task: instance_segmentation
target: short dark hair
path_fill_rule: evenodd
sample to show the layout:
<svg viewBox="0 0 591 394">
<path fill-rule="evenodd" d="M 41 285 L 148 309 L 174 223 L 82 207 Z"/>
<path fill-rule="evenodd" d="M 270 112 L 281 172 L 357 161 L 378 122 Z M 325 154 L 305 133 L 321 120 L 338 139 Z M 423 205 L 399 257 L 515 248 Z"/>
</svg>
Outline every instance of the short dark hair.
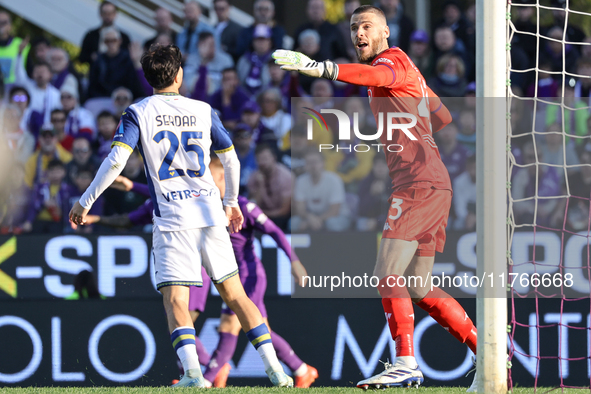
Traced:
<svg viewBox="0 0 591 394">
<path fill-rule="evenodd" d="M 355 9 L 355 10 L 352 15 L 356 15 L 368 12 L 376 14 L 379 16 L 383 17 L 383 19 L 387 21 L 385 13 L 380 8 L 370 5 L 363 5 Z"/>
<path fill-rule="evenodd" d="M 57 167 L 65 168 L 64 163 L 58 159 L 53 159 L 48 163 L 47 168 L 47 170 L 50 170 Z"/>
<path fill-rule="evenodd" d="M 262 144 L 257 145 L 255 149 L 255 156 L 257 156 L 261 153 L 267 150 L 272 154 L 275 159 L 277 159 L 277 155 L 274 149 L 269 144 L 265 143 L 260 143 Z"/>
<path fill-rule="evenodd" d="M 117 124 L 118 120 L 117 117 L 111 112 L 107 110 L 104 110 L 100 112 L 97 117 L 97 121 L 102 118 L 112 118 Z"/>
<path fill-rule="evenodd" d="M 236 69 L 232 67 L 229 67 L 222 70 L 222 75 L 228 72 L 238 73 Z"/>
<path fill-rule="evenodd" d="M 33 65 L 33 69 L 34 69 L 38 67 L 47 67 L 50 72 L 51 72 L 51 68 L 48 62 L 44 61 L 38 61 Z"/>
<path fill-rule="evenodd" d="M 116 8 L 114 9 L 117 10 L 117 8 L 114 3 L 108 0 L 104 0 L 100 5 L 99 8 L 99 12 L 102 12 L 104 7 L 110 5 Z"/>
<path fill-rule="evenodd" d="M 201 41 L 211 37 L 214 37 L 213 33 L 212 33 L 208 31 L 202 31 L 198 36 L 198 42 L 202 42 Z"/>
<path fill-rule="evenodd" d="M 51 111 L 50 115 L 54 115 L 56 113 L 60 113 L 67 117 L 66 111 L 62 109 L 55 109 Z"/>
<path fill-rule="evenodd" d="M 182 60 L 182 55 L 180 50 L 177 46 L 173 45 L 164 46 L 160 44 L 153 44 L 148 51 L 144 53 L 141 59 L 141 63 L 145 78 L 152 87 L 156 89 L 163 89 L 173 84 L 174 80 L 178 73 Z"/>
</svg>

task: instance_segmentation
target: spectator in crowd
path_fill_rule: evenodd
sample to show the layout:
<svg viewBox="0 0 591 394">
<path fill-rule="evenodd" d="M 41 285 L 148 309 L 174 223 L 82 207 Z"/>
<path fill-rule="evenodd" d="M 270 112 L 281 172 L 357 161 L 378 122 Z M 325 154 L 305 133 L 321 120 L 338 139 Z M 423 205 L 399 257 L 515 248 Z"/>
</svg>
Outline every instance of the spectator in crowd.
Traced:
<svg viewBox="0 0 591 394">
<path fill-rule="evenodd" d="M 433 58 L 432 65 L 436 67 L 441 57 L 447 54 L 451 54 L 459 56 L 463 60 L 465 69 L 470 69 L 472 61 L 463 43 L 457 39 L 452 29 L 446 26 L 441 26 L 435 29 L 434 38 Z"/>
<path fill-rule="evenodd" d="M 318 61 L 322 61 L 318 56 L 320 52 L 321 38 L 319 34 L 316 30 L 312 29 L 306 29 L 299 34 L 298 41 L 298 51 L 304 54 L 310 58 Z"/>
<path fill-rule="evenodd" d="M 48 60 L 53 76 L 51 82 L 51 84 L 59 90 L 66 84 L 72 85 L 79 93 L 79 81 L 70 66 L 69 57 L 68 53 L 63 48 L 53 48 L 48 51 Z"/>
<path fill-rule="evenodd" d="M 213 0 L 213 7 L 217 17 L 218 22 L 214 27 L 215 37 L 215 41 L 225 53 L 233 54 L 237 48 L 238 42 L 242 29 L 242 27 L 230 19 L 230 0 Z"/>
<path fill-rule="evenodd" d="M 575 91 L 574 87 L 568 84 L 564 86 L 564 90 L 559 85 L 558 92 L 558 97 L 555 104 L 548 104 L 546 107 L 546 118 L 545 125 L 547 127 L 553 124 L 564 125 L 564 132 L 568 135 L 575 135 L 580 137 L 589 136 L 589 131 L 587 125 L 587 121 L 590 115 L 586 103 L 575 97 Z M 582 147 L 588 140 L 581 138 L 575 138 L 575 144 Z M 565 118 L 563 123 L 563 113 Z M 564 103 L 564 108 L 561 107 Z"/>
<path fill-rule="evenodd" d="M 474 82 L 470 82 L 466 87 L 463 104 L 463 107 L 466 109 L 476 110 L 476 83 Z M 516 101 L 518 100 L 514 100 L 512 101 Z"/>
<path fill-rule="evenodd" d="M 581 166 L 579 171 L 573 172 L 568 174 L 568 183 L 570 195 L 567 216 L 567 229 L 571 231 L 580 231 L 587 230 L 589 223 L 589 200 L 591 197 L 591 142 L 579 147 L 579 157 Z M 562 193 L 566 195 L 566 190 Z"/>
<path fill-rule="evenodd" d="M 138 80 L 136 71 L 128 50 L 121 47 L 122 43 L 120 32 L 116 28 L 109 27 L 102 30 L 103 41 L 107 49 L 104 53 L 100 53 L 90 66 L 89 77 L 88 98 L 103 97 L 110 97 L 113 92 L 116 88 L 121 86 L 126 87 L 132 91 L 136 97 L 140 97 L 143 93 Z"/>
<path fill-rule="evenodd" d="M 558 84 L 549 72 L 552 71 L 552 65 L 549 61 L 549 59 L 540 59 L 539 68 L 538 67 L 537 87 L 535 81 L 527 88 L 526 95 L 529 97 L 533 97 L 552 98 L 557 97 L 558 91 Z M 538 104 L 538 105 L 544 106 L 543 102 Z"/>
<path fill-rule="evenodd" d="M 9 104 L 3 109 L 2 126 L 0 137 L 0 141 L 4 137 L 9 149 L 12 153 L 14 160 L 21 166 L 25 164 L 35 149 L 35 139 L 28 131 L 20 129 L 20 118 L 21 110 L 13 104 Z"/>
<path fill-rule="evenodd" d="M 120 118 L 122 114 L 133 102 L 133 94 L 130 90 L 125 87 L 118 87 L 112 92 L 111 97 L 113 104 L 115 118 Z"/>
<path fill-rule="evenodd" d="M 104 196 L 105 200 L 104 205 L 103 214 L 107 216 L 115 214 L 127 213 L 136 209 L 145 202 L 145 197 L 132 191 L 128 191 L 126 192 L 110 188 L 105 191 Z M 128 178 L 134 182 L 145 184 L 147 183 L 143 163 L 137 148 L 131 155 L 122 173 L 123 176 Z"/>
<path fill-rule="evenodd" d="M 429 85 L 436 94 L 441 97 L 463 97 L 465 94 L 465 90 L 467 85 L 465 64 L 459 56 L 451 54 L 445 54 L 437 62 L 435 72 L 435 76 L 431 78 Z"/>
<path fill-rule="evenodd" d="M 468 6 L 465 11 L 465 15 L 467 19 L 472 25 L 473 26 L 475 26 L 476 22 L 476 4 L 475 0 L 469 0 L 468 2 Z"/>
<path fill-rule="evenodd" d="M 470 109 L 466 108 L 461 111 L 458 117 L 459 134 L 457 136 L 457 140 L 472 153 L 474 153 L 476 148 L 476 114 L 474 109 Z"/>
<path fill-rule="evenodd" d="M 269 129 L 273 130 L 278 141 L 281 141 L 283 138 L 291 128 L 291 116 L 283 111 L 282 106 L 282 95 L 278 88 L 269 88 L 262 92 L 259 98 L 259 104 L 261 107 L 261 121 L 263 125 Z"/>
<path fill-rule="evenodd" d="M 389 170 L 384 154 L 376 154 L 373 158 L 373 162 L 370 173 L 360 182 L 358 194 L 359 204 L 358 218 L 356 225 L 357 230 L 362 231 L 378 231 L 385 221 L 390 203 L 391 189 L 391 180 L 389 176 Z"/>
<path fill-rule="evenodd" d="M 240 85 L 237 72 L 232 68 L 222 70 L 222 75 L 221 88 L 211 96 L 209 101 L 212 107 L 219 111 L 219 115 L 226 129 L 232 130 L 240 119 L 242 108 L 246 102 L 250 99 L 248 94 Z"/>
<path fill-rule="evenodd" d="M 523 160 L 524 166 L 518 170 L 512 181 L 512 198 L 515 200 L 530 199 L 523 201 L 514 201 L 513 208 L 516 224 L 533 223 L 544 226 L 549 226 L 552 220 L 553 213 L 557 213 L 556 208 L 558 204 L 558 199 L 547 198 L 541 199 L 534 200 L 534 196 L 543 197 L 551 197 L 561 195 L 561 181 L 557 169 L 546 165 L 540 165 L 536 163 L 536 152 L 533 142 L 529 141 L 523 145 Z M 538 149 L 538 162 L 543 162 L 544 158 Z M 537 205 L 537 217 L 533 216 Z M 563 212 L 559 213 L 563 221 Z"/>
<path fill-rule="evenodd" d="M 541 39 L 539 54 L 541 63 L 543 59 L 551 63 L 551 68 L 549 71 L 561 72 L 565 71 L 571 73 L 575 73 L 577 61 L 580 55 L 576 48 L 571 44 L 563 44 L 563 27 L 555 26 L 548 30 L 547 35 L 550 39 Z M 563 54 L 563 48 L 564 50 L 564 57 Z"/>
<path fill-rule="evenodd" d="M 408 55 L 420 71 L 423 76 L 427 79 L 431 77 L 430 73 L 431 57 L 428 34 L 422 30 L 415 30 L 410 37 L 410 45 Z"/>
<path fill-rule="evenodd" d="M 82 136 L 90 140 L 94 140 L 96 137 L 96 127 L 94 118 L 92 113 L 79 104 L 78 90 L 76 86 L 69 81 L 63 85 L 60 92 L 61 104 L 63 109 L 67 115 L 67 119 L 65 125 L 65 133 L 69 136 L 76 138 Z"/>
<path fill-rule="evenodd" d="M 341 34 L 344 43 L 346 48 L 347 56 L 348 61 L 357 61 L 357 57 L 355 48 L 351 39 L 351 34 L 350 21 L 354 11 L 361 5 L 359 0 L 345 0 L 344 5 L 344 16 L 343 20 L 336 25 Z"/>
<path fill-rule="evenodd" d="M 291 80 L 290 73 L 282 69 L 280 65 L 276 64 L 272 58 L 268 63 L 269 72 L 270 80 L 269 85 L 265 86 L 264 89 L 272 88 L 276 88 L 280 90 L 282 94 L 282 108 L 289 108 L 292 95 L 291 87 Z"/>
<path fill-rule="evenodd" d="M 201 32 L 199 37 L 197 54 L 192 54 L 188 56 L 184 68 L 184 80 L 187 86 L 194 87 L 192 90 L 192 98 L 206 101 L 208 96 L 212 94 L 221 87 L 222 71 L 228 68 L 232 68 L 234 64 L 232 57 L 216 46 L 214 35 L 210 32 Z"/>
<path fill-rule="evenodd" d="M 458 143 L 457 137 L 458 135 L 458 128 L 456 123 L 452 122 L 435 134 L 435 137 L 441 158 L 449 173 L 450 179 L 453 183 L 454 179 L 465 170 L 465 164 L 466 160 L 472 153 L 462 144 Z"/>
<path fill-rule="evenodd" d="M 64 226 L 65 232 L 69 233 L 73 230 L 80 233 L 93 233 L 93 225 L 85 226 L 70 226 L 68 214 L 71 209 L 79 200 L 91 183 L 93 181 L 96 169 L 94 166 L 87 166 L 85 167 L 79 167 L 73 178 L 73 181 L 69 188 L 68 200 L 63 202 L 66 203 L 66 208 L 64 212 Z M 89 212 L 90 215 L 96 215 L 100 216 L 102 213 L 104 201 L 103 196 L 99 196 L 95 203 L 91 208 Z"/>
<path fill-rule="evenodd" d="M 24 232 L 45 233 L 63 233 L 64 217 L 68 215 L 69 191 L 68 185 L 64 180 L 66 175 L 64 165 L 59 159 L 52 159 L 47 166 L 47 181 L 36 182 L 33 188 L 25 221 L 22 227 Z"/>
<path fill-rule="evenodd" d="M 291 129 L 290 136 L 291 134 L 290 141 L 291 143 L 289 149 L 285 150 L 281 158 L 281 162 L 291 169 L 292 174 L 296 177 L 303 174 L 305 170 L 305 155 L 311 146 L 308 142 L 306 132 L 304 128 L 298 128 L 300 127 Z"/>
<path fill-rule="evenodd" d="M 165 8 L 161 7 L 155 11 L 155 17 L 154 19 L 156 23 L 155 27 L 156 35 L 144 43 L 144 50 L 147 51 L 153 43 L 154 44 L 158 39 L 158 36 L 163 35 L 167 35 L 170 39 L 171 43 L 177 42 L 176 41 L 177 32 L 171 28 L 172 20 L 172 16 L 169 10 Z"/>
<path fill-rule="evenodd" d="M 314 109 L 318 111 L 325 109 L 334 108 L 334 91 L 333 86 L 330 81 L 324 79 L 320 79 L 316 78 L 312 84 L 310 90 L 314 103 Z M 337 129 L 335 126 L 333 129 Z"/>
<path fill-rule="evenodd" d="M 539 161 L 540 163 L 561 166 L 577 166 L 575 167 L 567 168 L 567 173 L 577 172 L 578 170 L 579 161 L 577 153 L 575 149 L 575 144 L 572 140 L 568 142 L 563 147 L 564 141 L 561 124 L 554 123 L 548 126 L 545 133 L 542 138 L 538 138 L 538 142 L 537 146 L 544 159 Z M 564 171 L 561 170 L 559 174 L 561 181 L 564 177 Z"/>
<path fill-rule="evenodd" d="M 296 232 L 325 230 L 332 231 L 344 231 L 349 227 L 350 221 L 347 211 L 344 184 L 340 177 L 336 174 L 325 170 L 323 155 L 316 150 L 310 150 L 306 156 L 305 173 L 296 179 L 294 196 L 295 210 L 291 223 L 292 231 Z"/>
<path fill-rule="evenodd" d="M 240 164 L 240 194 L 245 194 L 248 181 L 252 173 L 257 169 L 257 165 L 255 157 L 255 144 L 253 140 L 253 135 L 251 127 L 244 123 L 239 123 L 236 127 L 233 133 L 233 142 Z"/>
<path fill-rule="evenodd" d="M 470 54 L 474 57 L 475 49 L 475 30 L 474 25 L 465 17 L 457 0 L 447 0 L 443 6 L 443 17 L 438 25 L 449 27 L 454 33 L 457 39 L 461 40 L 464 45 Z"/>
<path fill-rule="evenodd" d="M 272 0 L 255 0 L 253 15 L 255 20 L 252 26 L 243 29 L 239 36 L 236 50 L 230 52 L 236 61 L 247 52 L 252 50 L 251 46 L 253 42 L 254 32 L 257 25 L 267 25 L 271 30 L 272 49 L 284 48 L 285 29 L 274 20 L 275 14 L 275 7 Z"/>
<path fill-rule="evenodd" d="M 242 84 L 250 94 L 257 94 L 263 87 L 268 85 L 270 81 L 269 69 L 268 64 L 271 58 L 272 41 L 271 40 L 271 29 L 266 25 L 260 24 L 255 27 L 253 34 L 253 41 L 252 43 L 253 51 L 245 53 L 239 60 L 237 66 L 237 70 L 239 78 Z"/>
<path fill-rule="evenodd" d="M 292 108 L 292 115 L 295 123 L 292 128 L 293 131 L 297 129 L 307 131 L 308 127 L 308 121 L 312 119 L 308 116 L 309 110 L 306 108 L 313 108 L 315 103 L 308 97 L 302 97 L 294 101 Z M 333 140 L 332 129 L 330 124 L 328 130 L 324 127 L 320 127 L 317 123 L 312 121 L 312 140 L 309 141 L 312 145 L 317 147 L 321 144 L 332 144 Z M 290 133 L 287 133 L 283 141 L 283 149 L 288 149 L 290 141 L 289 139 Z"/>
<path fill-rule="evenodd" d="M 129 37 L 115 26 L 115 21 L 117 14 L 117 9 L 114 4 L 109 1 L 104 1 L 99 5 L 100 18 L 102 22 L 100 27 L 89 31 L 84 37 L 79 57 L 79 61 L 82 63 L 94 63 L 98 58 L 99 54 L 103 54 L 108 51 L 107 43 L 105 41 L 105 32 L 109 31 L 116 30 L 120 39 L 120 45 L 124 48 L 128 48 L 130 41 Z"/>
<path fill-rule="evenodd" d="M 410 35 L 415 29 L 413 21 L 405 15 L 403 6 L 399 0 L 379 0 L 378 6 L 383 10 L 386 16 L 387 24 L 390 31 L 390 35 L 388 39 L 388 44 L 390 47 L 395 46 L 400 47 L 403 51 L 408 52 Z"/>
<path fill-rule="evenodd" d="M 562 31 L 565 26 L 567 0 L 551 0 L 551 6 L 555 8 L 552 11 L 552 23 L 544 29 L 542 31 L 542 35 L 551 36 L 551 31 L 557 26 L 561 31 L 560 41 L 562 39 Z M 569 42 L 583 42 L 586 36 L 583 30 L 574 24 L 573 23 L 571 17 L 569 19 L 565 34 L 565 40 Z M 578 52 L 581 46 L 577 45 L 573 49 Z M 571 4 L 571 9 L 576 9 L 572 6 Z M 572 12 L 569 16 L 573 16 Z"/>
<path fill-rule="evenodd" d="M 575 86 L 575 97 L 586 103 L 587 106 L 591 107 L 591 62 L 591 58 L 587 58 L 581 57 L 577 64 L 577 74 L 581 76 L 578 79 Z M 589 109 L 591 112 L 591 108 Z"/>
<path fill-rule="evenodd" d="M 288 168 L 278 162 L 273 148 L 265 144 L 256 146 L 255 155 L 258 169 L 252 173 L 247 184 L 248 195 L 249 199 L 255 202 L 271 220 L 277 224 L 280 228 L 285 229 L 289 220 L 291 212 L 291 204 L 292 176 Z"/>
<path fill-rule="evenodd" d="M 516 31 L 513 36 L 512 47 L 519 46 L 527 55 L 529 62 L 529 66 L 533 67 L 535 62 L 537 47 L 537 38 L 535 35 L 537 32 L 537 24 L 533 22 L 534 15 L 536 12 L 535 2 L 531 0 L 518 0 L 518 4 L 524 4 L 529 6 L 517 6 L 512 8 L 512 13 L 516 13 L 516 18 L 513 22 L 515 26 Z"/>
<path fill-rule="evenodd" d="M 32 79 L 33 73 L 33 68 L 36 63 L 43 62 L 48 62 L 48 54 L 51 48 L 51 44 L 47 38 L 43 37 L 36 37 L 31 40 L 29 54 L 24 62 L 26 71 L 28 76 Z M 22 45 L 29 41 L 29 37 L 26 37 L 23 41 Z"/>
<path fill-rule="evenodd" d="M 242 122 L 250 127 L 252 135 L 252 140 L 255 145 L 266 144 L 271 147 L 277 148 L 278 144 L 274 131 L 265 126 L 261 120 L 261 107 L 254 101 L 249 101 L 242 107 L 241 122 Z"/>
<path fill-rule="evenodd" d="M 21 38 L 12 36 L 12 20 L 10 14 L 4 11 L 0 11 L 0 70 L 5 85 L 13 84 L 16 80 L 16 66 L 17 58 L 20 53 L 25 62 L 29 54 L 30 46 Z"/>
<path fill-rule="evenodd" d="M 24 168 L 22 164 L 18 162 L 13 162 L 9 170 L 8 178 L 4 178 L 2 190 L 0 188 L 0 234 L 6 234 L 10 233 L 19 234 L 22 232 L 22 225 L 26 219 L 30 194 L 30 189 L 25 186 L 23 181 L 24 175 Z"/>
<path fill-rule="evenodd" d="M 458 230 L 473 231 L 476 227 L 476 165 L 475 154 L 467 158 L 465 165 L 465 171 L 456 177 L 453 183 L 453 189 L 459 192 L 454 193 L 453 199 L 454 209 L 456 217 L 454 224 L 454 228 Z"/>
<path fill-rule="evenodd" d="M 317 31 L 321 38 L 320 49 L 317 55 L 317 59 L 334 59 L 342 57 L 347 57 L 347 53 L 343 38 L 338 28 L 326 20 L 326 8 L 323 0 L 308 0 L 306 11 L 308 21 L 298 28 L 294 36 L 298 43 L 301 32 L 310 29 Z"/>
<path fill-rule="evenodd" d="M 104 160 L 107 157 L 111 150 L 112 141 L 117 128 L 118 121 L 117 117 L 108 111 L 102 111 L 97 117 L 98 137 L 94 149 L 100 161 Z"/>
<path fill-rule="evenodd" d="M 197 47 L 199 34 L 206 31 L 212 33 L 213 33 L 212 27 L 204 21 L 200 20 L 202 13 L 200 5 L 195 0 L 190 0 L 184 4 L 185 24 L 184 29 L 176 36 L 176 44 L 181 49 L 183 56 L 183 60 L 186 60 L 189 55 L 197 54 Z"/>
<path fill-rule="evenodd" d="M 77 174 L 81 169 L 88 169 L 94 174 L 99 167 L 101 162 L 94 154 L 89 141 L 83 137 L 77 137 L 73 143 L 72 154 L 73 158 L 70 162 L 66 164 L 66 181 L 73 185 Z"/>
<path fill-rule="evenodd" d="M 27 89 L 21 86 L 15 85 L 10 89 L 8 97 L 9 104 L 16 106 L 19 109 L 20 113 L 19 119 L 23 117 L 29 106 L 31 101 L 31 98 Z"/>
<path fill-rule="evenodd" d="M 55 131 L 59 144 L 70 153 L 72 152 L 72 148 L 74 137 L 66 133 L 65 124 L 66 126 L 67 114 L 64 109 L 56 109 L 51 112 L 50 120 L 52 126 Z"/>
<path fill-rule="evenodd" d="M 44 125 L 50 124 L 50 114 L 52 110 L 61 107 L 59 90 L 51 85 L 52 73 L 49 64 L 45 62 L 35 64 L 33 71 L 33 79 L 29 79 L 24 67 L 23 59 L 20 54 L 17 59 L 16 72 L 16 83 L 26 88 L 30 95 L 30 102 L 27 113 L 23 117 L 23 122 L 21 127 L 25 128 L 37 138 L 40 128 Z"/>
<path fill-rule="evenodd" d="M 346 192 L 357 194 L 357 190 L 358 182 L 367 177 L 371 170 L 375 153 L 375 150 L 366 151 L 362 149 L 357 152 L 353 147 L 361 142 L 352 131 L 350 140 L 339 139 L 337 145 L 340 149 L 331 152 L 325 156 L 325 167 L 327 171 L 336 173 L 343 180 Z M 366 108 L 361 98 L 353 97 L 346 100 L 343 107 L 343 111 L 351 116 L 357 114 L 357 125 L 360 132 L 365 134 L 368 131 L 366 125 Z"/>
</svg>

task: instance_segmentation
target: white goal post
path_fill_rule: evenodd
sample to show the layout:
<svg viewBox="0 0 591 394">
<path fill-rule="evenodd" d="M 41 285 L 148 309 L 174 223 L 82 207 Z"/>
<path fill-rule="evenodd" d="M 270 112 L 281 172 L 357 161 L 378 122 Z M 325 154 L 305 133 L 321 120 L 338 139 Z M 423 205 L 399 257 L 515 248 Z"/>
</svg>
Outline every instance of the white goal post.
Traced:
<svg viewBox="0 0 591 394">
<path fill-rule="evenodd" d="M 507 160 L 506 156 L 507 136 L 507 81 L 508 77 L 507 58 L 507 0 L 476 0 L 476 74 L 477 100 L 477 137 L 476 152 L 477 174 L 477 273 L 479 277 L 493 273 L 497 279 L 507 268 L 507 182 Z M 478 330 L 477 349 L 478 393 L 507 393 L 507 305 L 506 290 L 496 282 L 494 287 L 483 287 L 478 289 L 477 302 L 477 326 Z"/>
</svg>

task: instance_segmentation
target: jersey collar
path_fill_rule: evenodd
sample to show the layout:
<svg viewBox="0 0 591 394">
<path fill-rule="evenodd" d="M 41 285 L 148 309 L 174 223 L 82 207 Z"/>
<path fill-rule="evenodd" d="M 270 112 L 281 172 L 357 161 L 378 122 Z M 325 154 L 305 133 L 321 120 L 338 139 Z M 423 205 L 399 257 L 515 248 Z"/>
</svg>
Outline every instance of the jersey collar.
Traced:
<svg viewBox="0 0 591 394">
<path fill-rule="evenodd" d="M 179 93 L 171 92 L 165 92 L 161 93 L 155 93 L 155 95 L 172 96 L 180 96 L 180 94 Z"/>
</svg>

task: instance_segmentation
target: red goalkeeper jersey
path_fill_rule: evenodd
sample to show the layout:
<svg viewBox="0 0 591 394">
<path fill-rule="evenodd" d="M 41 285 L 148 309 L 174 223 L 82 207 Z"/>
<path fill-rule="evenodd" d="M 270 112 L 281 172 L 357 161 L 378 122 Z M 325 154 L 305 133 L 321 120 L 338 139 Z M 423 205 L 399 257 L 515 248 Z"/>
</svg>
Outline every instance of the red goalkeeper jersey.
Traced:
<svg viewBox="0 0 591 394">
<path fill-rule="evenodd" d="M 384 128 L 380 139 L 385 148 L 393 144 L 403 145 L 402 151 L 394 152 L 384 149 L 393 185 L 395 191 L 412 187 L 419 188 L 452 189 L 448 172 L 442 161 L 433 137 L 432 120 L 436 131 L 452 120 L 449 113 L 438 98 L 427 86 L 424 78 L 409 57 L 399 48 L 395 47 L 387 50 L 378 55 L 371 65 L 383 73 L 387 67 L 391 76 L 391 82 L 368 87 L 368 94 L 371 108 L 378 126 L 382 115 Z M 392 132 L 391 140 L 388 140 L 387 125 L 388 121 L 386 113 L 409 113 L 415 116 L 417 121 L 416 125 L 408 130 L 417 140 L 412 140 L 401 130 L 397 129 Z M 410 123 L 412 118 L 392 118 L 393 123 Z"/>
</svg>

